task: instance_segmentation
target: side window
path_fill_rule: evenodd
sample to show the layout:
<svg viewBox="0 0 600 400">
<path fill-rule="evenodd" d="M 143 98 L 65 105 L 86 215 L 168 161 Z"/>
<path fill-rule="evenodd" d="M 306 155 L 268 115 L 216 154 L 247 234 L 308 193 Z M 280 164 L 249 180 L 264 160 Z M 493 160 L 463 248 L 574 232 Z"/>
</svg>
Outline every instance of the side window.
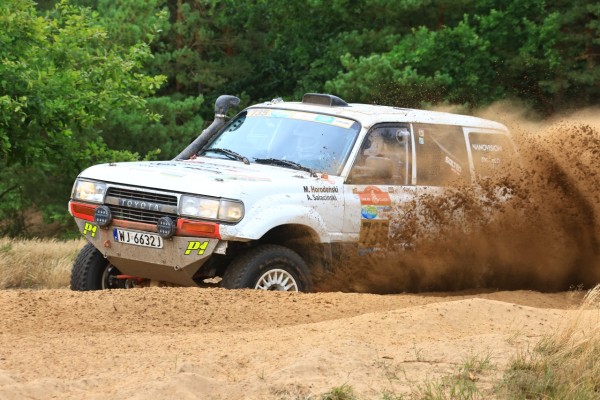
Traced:
<svg viewBox="0 0 600 400">
<path fill-rule="evenodd" d="M 462 128 L 458 126 L 425 124 L 414 124 L 414 132 L 416 144 L 417 180 L 418 185 L 425 186 L 446 186 L 470 182 L 470 175 L 466 144 Z"/>
<path fill-rule="evenodd" d="M 484 178 L 492 176 L 495 172 L 507 166 L 513 156 L 513 149 L 509 139 L 505 134 L 482 133 L 472 132 L 468 134 L 476 176 L 479 178 Z"/>
<path fill-rule="evenodd" d="M 385 124 L 375 126 L 367 135 L 362 145 L 359 153 L 348 178 L 348 184 L 375 184 L 398 185 L 408 185 L 411 181 L 411 157 L 410 132 L 408 124 Z"/>
</svg>

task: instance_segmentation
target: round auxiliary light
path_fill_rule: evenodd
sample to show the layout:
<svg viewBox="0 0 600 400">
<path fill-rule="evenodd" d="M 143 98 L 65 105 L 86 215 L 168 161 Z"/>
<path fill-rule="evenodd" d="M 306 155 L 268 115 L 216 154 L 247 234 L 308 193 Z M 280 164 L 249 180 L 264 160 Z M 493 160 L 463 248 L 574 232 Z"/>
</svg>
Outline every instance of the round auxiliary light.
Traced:
<svg viewBox="0 0 600 400">
<path fill-rule="evenodd" d="M 174 221 L 169 217 L 164 216 L 158 219 L 157 226 L 157 230 L 159 235 L 164 238 L 168 238 L 174 235 L 176 229 L 176 225 Z"/>
<path fill-rule="evenodd" d="M 104 227 L 108 226 L 111 222 L 112 218 L 111 212 L 109 207 L 105 205 L 100 205 L 102 206 L 97 207 L 94 213 L 94 220 L 99 226 Z"/>
</svg>

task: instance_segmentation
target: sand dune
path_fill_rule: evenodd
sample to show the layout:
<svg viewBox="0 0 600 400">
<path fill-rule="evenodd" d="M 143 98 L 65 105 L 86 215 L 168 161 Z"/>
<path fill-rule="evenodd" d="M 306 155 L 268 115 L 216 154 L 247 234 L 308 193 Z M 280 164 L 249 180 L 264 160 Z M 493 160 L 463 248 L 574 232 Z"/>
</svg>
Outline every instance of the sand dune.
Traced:
<svg viewBox="0 0 600 400">
<path fill-rule="evenodd" d="M 543 293 L 528 291 L 485 292 L 387 295 L 328 293 L 303 294 L 187 288 L 149 288 L 130 290 L 95 292 L 73 292 L 66 290 L 22 290 L 0 291 L 0 398 L 46 398 L 205 399 L 238 399 L 315 398 L 333 387 L 348 384 L 363 398 L 381 398 L 384 392 L 408 393 L 424 382 L 452 373 L 469 357 L 488 357 L 495 368 L 486 376 L 479 377 L 483 384 L 500 373 L 511 355 L 536 343 L 542 335 L 554 331 L 569 319 L 583 298 L 582 292 Z"/>
</svg>

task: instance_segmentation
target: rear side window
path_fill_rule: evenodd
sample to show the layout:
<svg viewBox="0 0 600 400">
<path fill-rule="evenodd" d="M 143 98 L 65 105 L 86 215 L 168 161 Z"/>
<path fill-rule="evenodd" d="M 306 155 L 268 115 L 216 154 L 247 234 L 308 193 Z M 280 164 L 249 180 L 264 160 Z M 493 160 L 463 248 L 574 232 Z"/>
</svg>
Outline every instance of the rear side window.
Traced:
<svg viewBox="0 0 600 400">
<path fill-rule="evenodd" d="M 414 124 L 414 133 L 416 144 L 417 184 L 423 186 L 447 186 L 470 182 L 470 175 L 466 145 L 463 131 L 461 127 L 449 125 Z"/>
<path fill-rule="evenodd" d="M 489 177 L 493 175 L 498 171 L 507 166 L 514 154 L 512 146 L 507 136 L 503 134 L 482 133 L 472 132 L 468 134 L 476 176 L 480 179 Z"/>
</svg>

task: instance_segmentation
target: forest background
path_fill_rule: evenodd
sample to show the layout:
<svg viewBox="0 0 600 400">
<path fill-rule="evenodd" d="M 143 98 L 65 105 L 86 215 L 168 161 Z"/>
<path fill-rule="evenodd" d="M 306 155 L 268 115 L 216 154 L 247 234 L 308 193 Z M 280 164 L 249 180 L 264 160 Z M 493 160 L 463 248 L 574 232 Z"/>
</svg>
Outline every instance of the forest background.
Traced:
<svg viewBox="0 0 600 400">
<path fill-rule="evenodd" d="M 502 100 L 513 101 L 541 118 L 600 103 L 600 3 L 583 0 L 305 0 L 39 0 L 0 0 L 0 235 L 25 236 L 33 234 L 29 226 L 32 209 L 63 228 L 59 232 L 76 235 L 66 209 L 72 183 L 79 172 L 92 164 L 110 161 L 172 158 L 212 121 L 214 100 L 223 93 L 241 97 L 242 106 L 279 97 L 297 101 L 305 92 L 329 92 L 348 101 L 425 108 L 441 104 L 460 105 L 465 112 Z"/>
</svg>

